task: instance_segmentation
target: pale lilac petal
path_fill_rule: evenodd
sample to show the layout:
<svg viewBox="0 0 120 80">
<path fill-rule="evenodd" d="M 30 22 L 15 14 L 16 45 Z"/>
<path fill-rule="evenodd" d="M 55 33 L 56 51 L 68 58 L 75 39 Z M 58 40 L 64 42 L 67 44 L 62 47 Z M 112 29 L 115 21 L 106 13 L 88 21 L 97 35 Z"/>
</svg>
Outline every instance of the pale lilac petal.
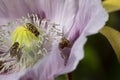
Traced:
<svg viewBox="0 0 120 80">
<path fill-rule="evenodd" d="M 80 0 L 79 3 L 79 8 L 76 18 L 75 22 L 69 33 L 68 38 L 69 39 L 73 42 L 77 37 L 84 33 L 85 33 L 85 36 L 93 34 L 98 32 L 103 26 L 107 20 L 108 19 L 108 15 L 101 5 L 101 0 L 91 0 L 93 1 L 87 0 Z"/>
<path fill-rule="evenodd" d="M 17 72 L 12 74 L 6 75 L 0 75 L 0 80 L 19 80 L 21 75 L 22 77 L 25 73 L 25 71 L 20 71 L 22 72 Z"/>
<path fill-rule="evenodd" d="M 42 10 L 45 12 L 46 16 L 46 18 L 50 19 L 52 22 L 56 22 L 55 23 L 60 25 L 64 27 L 65 31 L 66 34 L 69 30 L 71 26 L 72 28 L 73 22 L 74 24 L 74 20 L 76 16 L 79 4 L 79 0 L 40 0 Z"/>
<path fill-rule="evenodd" d="M 19 80 L 38 80 L 38 78 L 33 70 L 29 70 L 26 72 L 28 73 L 18 79 Z"/>
<path fill-rule="evenodd" d="M 46 16 L 42 14 L 44 14 L 39 7 L 41 7 L 39 5 L 39 1 L 38 3 L 39 0 L 33 0 L 35 1 L 31 0 L 10 0 L 12 1 L 6 0 L 0 0 L 0 25 L 5 24 L 10 21 L 16 19 L 21 18 L 23 16 L 27 16 L 29 12 L 29 14 L 34 14 L 34 13 L 39 15 L 39 17 L 43 17 L 41 16 L 45 17 Z"/>
</svg>

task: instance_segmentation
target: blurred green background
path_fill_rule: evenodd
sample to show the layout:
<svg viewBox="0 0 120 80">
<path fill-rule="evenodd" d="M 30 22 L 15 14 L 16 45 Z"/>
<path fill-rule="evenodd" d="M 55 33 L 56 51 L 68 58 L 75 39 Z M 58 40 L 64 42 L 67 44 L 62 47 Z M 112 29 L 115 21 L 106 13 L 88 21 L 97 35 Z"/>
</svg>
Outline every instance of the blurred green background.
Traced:
<svg viewBox="0 0 120 80">
<path fill-rule="evenodd" d="M 81 61 L 80 61 L 79 65 L 78 65 L 76 70 L 73 72 L 72 73 L 73 80 L 120 80 L 120 64 L 119 64 L 116 56 L 113 49 L 112 48 L 109 42 L 108 41 L 102 34 L 99 33 L 88 37 L 88 40 L 84 48 L 85 52 L 85 56 L 83 60 Z M 119 32 L 120 30 L 120 11 L 112 13 L 109 14 L 109 22 L 108 20 L 107 25 L 113 27 L 113 28 L 118 30 Z M 58 80 L 64 80 L 64 77 L 59 77 L 61 78 L 57 79 Z"/>
</svg>

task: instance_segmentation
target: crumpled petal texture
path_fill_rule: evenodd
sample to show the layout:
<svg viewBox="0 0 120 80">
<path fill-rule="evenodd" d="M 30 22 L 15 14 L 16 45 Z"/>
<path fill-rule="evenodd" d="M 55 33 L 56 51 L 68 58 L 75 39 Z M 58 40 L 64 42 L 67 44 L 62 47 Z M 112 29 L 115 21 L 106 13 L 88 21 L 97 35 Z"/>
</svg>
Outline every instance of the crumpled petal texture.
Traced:
<svg viewBox="0 0 120 80">
<path fill-rule="evenodd" d="M 51 52 L 47 56 L 37 63 L 36 64 L 32 69 L 28 69 L 25 74 L 21 73 L 22 74 L 18 74 L 17 76 L 19 75 L 20 78 L 10 78 L 9 79 L 10 75 L 6 76 L 7 77 L 3 79 L 6 80 L 54 80 L 54 78 L 61 74 L 64 74 L 73 71 L 77 66 L 77 65 L 79 62 L 84 56 L 84 45 L 87 40 L 87 36 L 98 32 L 104 25 L 108 18 L 108 14 L 106 12 L 103 8 L 101 4 L 101 0 L 57 0 L 13 0 L 1 0 L 0 3 L 0 25 L 3 24 L 7 23 L 8 21 L 13 20 L 22 16 L 26 16 L 29 13 L 33 13 L 37 14 L 43 18 L 45 18 L 44 17 L 49 19 L 53 22 L 57 23 L 63 26 L 64 26 L 65 35 L 63 35 L 73 43 L 72 48 L 65 54 L 69 54 L 69 58 L 67 63 L 65 67 L 64 62 L 64 61 L 61 57 L 60 52 L 58 48 L 58 43 L 54 43 L 52 46 L 52 48 Z M 0 76 L 0 78 L 1 80 L 3 76 Z M 13 74 L 14 76 L 16 75 L 14 74 Z"/>
</svg>

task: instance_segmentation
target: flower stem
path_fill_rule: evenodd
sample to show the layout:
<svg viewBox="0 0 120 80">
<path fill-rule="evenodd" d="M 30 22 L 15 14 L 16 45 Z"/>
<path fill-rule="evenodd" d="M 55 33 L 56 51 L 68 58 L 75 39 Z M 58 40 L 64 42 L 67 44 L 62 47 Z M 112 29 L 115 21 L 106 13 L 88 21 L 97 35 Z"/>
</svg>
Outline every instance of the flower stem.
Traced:
<svg viewBox="0 0 120 80">
<path fill-rule="evenodd" d="M 72 72 L 70 73 L 68 73 L 67 76 L 67 80 L 72 80 Z"/>
</svg>

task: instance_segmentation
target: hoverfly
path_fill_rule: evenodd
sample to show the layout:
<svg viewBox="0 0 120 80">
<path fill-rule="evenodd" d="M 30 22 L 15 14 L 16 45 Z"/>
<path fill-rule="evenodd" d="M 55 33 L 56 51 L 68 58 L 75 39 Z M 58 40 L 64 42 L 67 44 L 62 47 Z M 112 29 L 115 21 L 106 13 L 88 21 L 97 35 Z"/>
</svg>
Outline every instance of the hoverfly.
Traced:
<svg viewBox="0 0 120 80">
<path fill-rule="evenodd" d="M 63 37 L 62 39 L 61 37 L 61 42 L 59 44 L 59 49 L 64 49 L 65 47 L 70 48 L 71 44 L 70 41 Z"/>
<path fill-rule="evenodd" d="M 10 49 L 10 56 L 13 57 L 17 56 L 17 60 L 19 61 L 21 57 L 22 53 L 21 49 L 23 48 L 19 48 L 19 43 L 17 42 L 15 42 Z"/>
<path fill-rule="evenodd" d="M 62 39 L 61 37 L 61 41 L 58 46 L 61 51 L 61 53 L 60 53 L 62 58 L 66 61 L 65 62 L 64 64 L 66 65 L 68 57 L 66 55 L 62 50 L 65 48 L 70 48 L 71 46 L 71 45 L 70 41 L 63 37 Z"/>
<path fill-rule="evenodd" d="M 15 42 L 10 49 L 10 56 L 13 57 L 17 55 L 19 47 L 19 43 L 17 42 Z"/>
<path fill-rule="evenodd" d="M 37 37 L 38 37 L 40 33 L 39 32 L 36 27 L 32 24 L 30 23 L 26 23 L 26 28 L 30 31 Z"/>
</svg>

